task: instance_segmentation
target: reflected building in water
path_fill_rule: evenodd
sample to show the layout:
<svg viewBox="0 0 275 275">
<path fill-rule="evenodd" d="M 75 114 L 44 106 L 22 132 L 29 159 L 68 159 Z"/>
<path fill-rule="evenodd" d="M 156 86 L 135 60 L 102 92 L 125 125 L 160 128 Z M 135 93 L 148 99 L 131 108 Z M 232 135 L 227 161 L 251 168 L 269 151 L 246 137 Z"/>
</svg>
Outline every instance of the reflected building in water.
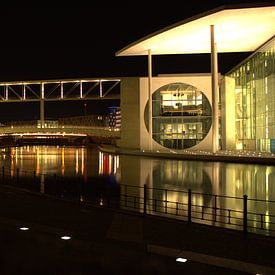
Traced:
<svg viewBox="0 0 275 275">
<path fill-rule="evenodd" d="M 231 223 L 234 217 L 237 221 L 241 222 L 243 215 L 243 196 L 248 195 L 248 212 L 253 213 L 261 213 L 263 222 L 268 227 L 269 215 L 275 215 L 275 204 L 266 202 L 275 200 L 275 188 L 274 184 L 275 166 L 254 165 L 210 162 L 201 162 L 161 159 L 140 158 L 123 155 L 120 158 L 120 163 L 121 183 L 124 184 L 139 187 L 137 188 L 127 186 L 127 188 L 121 188 L 121 196 L 135 197 L 140 198 L 138 203 L 143 204 L 143 186 L 146 184 L 148 192 L 148 198 L 149 202 L 156 212 L 166 211 L 166 207 L 174 215 L 176 212 L 177 203 L 184 205 L 187 210 L 188 196 L 188 189 L 192 190 L 192 205 L 196 205 L 197 210 L 200 216 L 202 211 L 208 211 L 212 212 L 214 205 L 217 209 L 221 209 L 228 214 L 231 210 Z M 260 223 L 260 215 L 251 217 L 250 223 Z M 229 218 L 226 216 L 223 219 L 226 224 Z"/>
<path fill-rule="evenodd" d="M 135 198 L 136 205 L 143 205 L 144 186 L 146 183 L 148 199 L 151 203 L 160 202 L 155 204 L 155 211 L 166 206 L 168 210 L 178 204 L 187 205 L 187 192 L 190 188 L 192 192 L 192 204 L 197 206 L 200 213 L 204 209 L 212 208 L 215 203 L 217 208 L 233 211 L 243 211 L 243 196 L 248 195 L 248 210 L 252 212 L 256 211 L 262 213 L 266 222 L 270 216 L 275 214 L 275 204 L 262 201 L 275 201 L 275 166 L 210 162 L 174 160 L 170 159 L 158 159 L 120 155 L 120 156 L 101 152 L 94 148 L 76 147 L 32 146 L 26 146 L 17 148 L 3 149 L 0 158 L 0 164 L 11 177 L 17 177 L 19 170 L 21 177 L 33 177 L 34 172 L 36 176 L 36 185 L 39 181 L 39 191 L 43 193 L 49 191 L 48 175 L 57 175 L 57 177 L 66 179 L 72 193 L 78 192 L 79 186 L 83 186 L 80 200 L 84 201 L 89 198 L 89 192 L 94 192 L 95 188 L 102 190 L 106 187 L 111 187 L 122 200 L 126 196 Z M 63 180 L 58 188 L 67 188 Z M 259 222 L 256 218 L 255 223 Z M 241 217 L 241 213 L 237 214 Z"/>
</svg>

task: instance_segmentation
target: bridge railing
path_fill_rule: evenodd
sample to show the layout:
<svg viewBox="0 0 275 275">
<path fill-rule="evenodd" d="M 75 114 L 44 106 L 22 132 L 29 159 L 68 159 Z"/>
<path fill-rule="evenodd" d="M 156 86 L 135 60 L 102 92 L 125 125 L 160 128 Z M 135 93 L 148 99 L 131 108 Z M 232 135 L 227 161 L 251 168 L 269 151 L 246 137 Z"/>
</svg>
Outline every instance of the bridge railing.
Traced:
<svg viewBox="0 0 275 275">
<path fill-rule="evenodd" d="M 45 194 L 61 199 L 89 205 L 139 212 L 145 215 L 155 215 L 184 221 L 188 223 L 198 223 L 236 230 L 241 230 L 245 234 L 250 232 L 272 236 L 275 236 L 275 217 L 274 213 L 275 205 L 275 201 L 269 200 L 249 198 L 245 195 L 241 197 L 228 196 L 211 194 L 194 192 L 191 189 L 183 191 L 149 187 L 145 185 L 143 186 L 136 186 L 106 182 L 91 180 L 86 177 L 71 177 L 52 174 L 37 174 L 36 172 L 22 171 L 18 169 L 12 170 L 2 167 L 0 178 L 0 183 L 26 189 Z"/>
<path fill-rule="evenodd" d="M 62 125 L 54 127 L 52 126 L 48 127 L 44 127 L 42 128 L 36 125 L 29 125 L 25 124 L 27 125 L 13 126 L 1 126 L 0 128 L 0 132 L 1 130 L 12 129 L 26 128 L 37 129 L 69 129 L 73 128 L 82 129 L 99 129 L 111 131 L 116 131 L 120 130 L 120 128 L 108 127 L 109 126 L 104 127 L 100 126 L 89 126 L 73 125 L 75 124 L 69 125 Z"/>
</svg>

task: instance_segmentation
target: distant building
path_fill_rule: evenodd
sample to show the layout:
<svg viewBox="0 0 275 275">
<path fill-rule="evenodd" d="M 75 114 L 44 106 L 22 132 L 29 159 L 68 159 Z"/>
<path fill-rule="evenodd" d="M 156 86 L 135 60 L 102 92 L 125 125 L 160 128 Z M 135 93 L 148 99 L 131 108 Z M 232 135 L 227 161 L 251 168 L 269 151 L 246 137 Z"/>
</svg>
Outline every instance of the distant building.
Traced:
<svg viewBox="0 0 275 275">
<path fill-rule="evenodd" d="M 111 128 L 118 129 L 118 131 L 121 127 L 121 112 L 120 107 L 116 106 L 113 106 L 108 108 L 109 112 L 109 125 L 107 125 Z"/>
</svg>

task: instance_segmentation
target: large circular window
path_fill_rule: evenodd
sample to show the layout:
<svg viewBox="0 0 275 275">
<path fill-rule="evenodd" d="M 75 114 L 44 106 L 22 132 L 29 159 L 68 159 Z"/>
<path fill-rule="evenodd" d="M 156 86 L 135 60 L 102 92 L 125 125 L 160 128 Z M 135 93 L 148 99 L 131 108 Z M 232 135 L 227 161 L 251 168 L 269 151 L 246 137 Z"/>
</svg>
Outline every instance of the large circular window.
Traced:
<svg viewBox="0 0 275 275">
<path fill-rule="evenodd" d="M 202 141 L 208 133 L 212 123 L 210 103 L 202 91 L 191 85 L 184 83 L 171 83 L 160 88 L 153 93 L 152 98 L 152 111 L 153 139 L 164 147 L 176 149 L 185 149 L 196 145 Z M 144 116 L 147 131 L 149 122 L 148 115 L 148 101 L 147 101 Z"/>
</svg>

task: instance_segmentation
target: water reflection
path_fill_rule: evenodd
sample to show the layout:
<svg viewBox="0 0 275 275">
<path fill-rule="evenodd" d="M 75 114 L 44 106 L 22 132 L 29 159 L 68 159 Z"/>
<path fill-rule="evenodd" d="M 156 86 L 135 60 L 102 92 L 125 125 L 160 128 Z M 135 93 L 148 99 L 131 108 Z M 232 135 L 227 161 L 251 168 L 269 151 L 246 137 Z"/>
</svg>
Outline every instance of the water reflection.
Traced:
<svg viewBox="0 0 275 275">
<path fill-rule="evenodd" d="M 263 229 L 270 229 L 270 222 L 275 223 L 275 186 L 274 184 L 275 166 L 210 162 L 155 159 L 127 156 L 120 156 L 121 183 L 133 186 L 141 187 L 145 184 L 149 187 L 148 192 L 148 201 L 151 206 L 152 212 L 161 212 L 170 213 L 174 215 L 187 215 L 187 210 L 188 199 L 187 190 L 192 189 L 192 203 L 195 214 L 195 218 L 202 220 L 211 220 L 212 224 L 218 225 L 219 222 L 228 225 L 230 228 L 234 224 L 241 229 L 243 219 L 244 195 L 248 195 L 248 226 L 254 227 L 256 226 Z M 132 197 L 132 208 L 136 202 L 138 205 L 143 203 L 142 199 L 134 202 L 137 198 L 144 196 L 141 188 L 129 188 L 121 190 L 121 196 Z M 274 202 L 265 202 L 265 200 L 272 201 Z M 218 218 L 212 216 L 219 215 Z"/>
<path fill-rule="evenodd" d="M 1 149 L 0 165 L 5 167 L 6 171 L 9 171 L 11 177 L 16 177 L 19 171 L 28 171 L 33 172 L 40 177 L 40 192 L 45 193 L 48 187 L 45 178 L 46 174 L 56 175 L 72 180 L 71 190 L 81 181 L 86 187 L 81 187 L 83 192 L 79 194 L 79 199 L 85 202 L 89 186 L 109 184 L 113 186 L 120 183 L 129 187 L 120 189 L 120 196 L 132 196 L 135 200 L 135 204 L 142 204 L 143 191 L 142 187 L 146 184 L 148 188 L 148 199 L 154 204 L 155 210 L 168 210 L 170 206 L 175 208 L 177 202 L 186 206 L 188 198 L 186 193 L 179 192 L 192 189 L 192 204 L 196 205 L 200 218 L 212 214 L 214 203 L 216 208 L 222 209 L 227 214 L 222 218 L 224 222 L 232 222 L 234 218 L 237 223 L 242 217 L 242 212 L 236 212 L 233 217 L 233 212 L 243 210 L 243 195 L 247 195 L 249 199 L 254 199 L 275 201 L 275 166 L 262 165 L 191 161 L 186 161 L 163 159 L 155 159 L 122 155 L 112 155 L 98 151 L 95 147 L 88 147 L 23 146 L 23 147 Z M 257 216 L 251 215 L 250 225 L 263 225 L 268 228 L 268 222 L 275 222 L 273 217 L 269 216 L 275 214 L 275 203 L 269 203 L 258 201 L 248 200 L 248 211 L 262 214 Z M 215 201 L 214 195 L 236 197 L 241 199 L 219 198 Z M 99 204 L 104 205 L 104 199 L 100 197 Z M 176 214 L 181 208 L 173 210 Z M 157 203 L 160 201 L 166 201 L 166 203 Z"/>
<path fill-rule="evenodd" d="M 96 148 L 76 147 L 34 146 L 24 146 L 22 147 L 10 148 L 2 149 L 0 156 L 0 165 L 6 167 L 12 177 L 15 175 L 17 168 L 21 171 L 35 171 L 36 175 L 43 174 L 55 174 L 68 177 L 83 176 L 106 176 L 115 175 L 117 182 L 130 185 L 138 186 L 142 186 L 147 183 L 149 187 L 178 190 L 186 190 L 190 189 L 194 192 L 241 197 L 245 194 L 254 199 L 275 200 L 275 166 L 261 165 L 224 163 L 195 161 L 187 161 L 158 159 L 154 159 L 121 155 L 112 155 L 98 151 Z M 202 199 L 207 202 L 207 198 Z"/>
</svg>

